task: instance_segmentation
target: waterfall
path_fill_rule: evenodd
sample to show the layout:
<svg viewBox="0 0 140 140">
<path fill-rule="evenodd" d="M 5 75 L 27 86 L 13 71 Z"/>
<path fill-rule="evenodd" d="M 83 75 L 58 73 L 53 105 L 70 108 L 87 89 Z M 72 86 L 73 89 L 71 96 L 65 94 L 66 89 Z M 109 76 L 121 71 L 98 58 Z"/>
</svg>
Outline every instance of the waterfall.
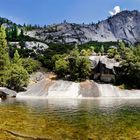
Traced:
<svg viewBox="0 0 140 140">
<path fill-rule="evenodd" d="M 97 85 L 99 89 L 99 93 L 100 97 L 120 97 L 121 96 L 120 91 L 118 88 L 112 85 L 108 84 L 97 84 Z"/>
<path fill-rule="evenodd" d="M 100 97 L 113 97 L 128 98 L 140 98 L 140 90 L 122 90 L 117 87 L 114 86 L 110 84 L 97 84 L 97 85 L 99 89 L 99 93 Z"/>
<path fill-rule="evenodd" d="M 26 92 L 24 92 L 17 94 L 17 98 L 29 98 L 44 99 L 53 98 L 51 99 L 60 98 L 69 98 L 67 99 L 76 98 L 74 99 L 81 98 L 140 98 L 140 90 L 122 90 L 110 84 L 100 84 L 96 83 L 93 81 L 86 81 L 81 83 L 77 83 L 68 81 L 60 80 L 54 81 L 56 80 L 43 79 L 43 80 L 28 87 Z"/>
<path fill-rule="evenodd" d="M 48 94 L 48 98 L 77 98 L 79 95 L 79 84 L 77 83 L 65 81 L 58 81 L 54 83 L 49 89 Z"/>
<path fill-rule="evenodd" d="M 41 81 L 35 84 L 34 84 L 28 88 L 26 92 L 24 92 L 17 94 L 17 98 L 44 98 L 42 99 L 49 98 L 76 98 L 80 97 L 79 92 L 79 83 L 72 82 L 60 80 L 58 81 L 53 81 L 44 79 L 44 80 Z"/>
</svg>

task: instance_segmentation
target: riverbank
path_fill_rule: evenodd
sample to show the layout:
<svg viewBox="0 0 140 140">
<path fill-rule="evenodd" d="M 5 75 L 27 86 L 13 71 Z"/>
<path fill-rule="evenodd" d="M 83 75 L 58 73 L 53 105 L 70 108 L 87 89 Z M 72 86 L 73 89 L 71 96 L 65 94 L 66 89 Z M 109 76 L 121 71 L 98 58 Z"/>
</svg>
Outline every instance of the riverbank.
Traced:
<svg viewBox="0 0 140 140">
<path fill-rule="evenodd" d="M 1 98 L 11 97 L 31 99 L 40 99 L 59 98 L 78 99 L 84 99 L 111 98 L 124 98 L 135 99 L 140 98 L 140 90 L 133 90 L 135 89 L 129 90 L 121 89 L 118 87 L 114 86 L 110 84 L 101 84 L 97 83 L 92 80 L 87 80 L 83 82 L 74 82 L 62 80 L 58 80 L 56 75 L 52 73 L 38 72 L 30 76 L 30 83 L 27 88 L 25 92 L 21 92 L 17 93 L 14 91 L 4 88 L 0 88 Z"/>
</svg>

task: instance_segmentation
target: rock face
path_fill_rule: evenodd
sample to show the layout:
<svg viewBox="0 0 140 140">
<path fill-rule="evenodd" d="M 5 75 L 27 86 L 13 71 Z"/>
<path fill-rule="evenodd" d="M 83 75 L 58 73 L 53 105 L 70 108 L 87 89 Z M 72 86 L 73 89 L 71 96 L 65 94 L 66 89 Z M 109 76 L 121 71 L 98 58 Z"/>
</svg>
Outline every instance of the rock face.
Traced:
<svg viewBox="0 0 140 140">
<path fill-rule="evenodd" d="M 140 42 L 140 12 L 136 11 L 123 11 L 114 16 L 100 22 L 96 24 L 88 24 L 90 25 L 82 24 L 77 24 L 67 23 L 67 22 L 59 24 L 48 26 L 47 28 L 38 30 L 35 30 L 27 32 L 27 35 L 31 36 L 46 42 L 47 43 L 53 42 L 54 43 L 85 43 L 91 41 L 97 41 L 104 42 L 121 40 L 125 40 L 132 43 L 139 42 Z"/>
<path fill-rule="evenodd" d="M 25 43 L 25 47 L 31 50 L 34 49 L 35 50 L 39 49 L 37 50 L 43 50 L 48 48 L 49 46 L 43 43 L 39 42 L 31 41 L 32 42 L 27 41 L 29 42 L 26 41 Z"/>
<path fill-rule="evenodd" d="M 31 86 L 29 86 L 26 92 L 19 93 L 17 94 L 17 98 L 22 98 L 41 99 L 45 99 L 52 98 L 50 99 L 66 98 L 70 99 L 71 98 L 77 99 L 90 98 L 129 98 L 140 98 L 140 90 L 121 90 L 117 87 L 114 86 L 110 84 L 100 84 L 96 83 L 93 81 L 86 81 L 81 83 L 69 82 L 71 81 L 57 80 L 44 79 L 36 83 Z"/>
<path fill-rule="evenodd" d="M 39 50 L 40 51 L 48 48 L 49 46 L 44 43 L 40 42 L 32 41 L 28 42 L 30 41 L 26 41 L 25 44 L 25 48 L 29 49 L 30 50 L 34 50 L 36 52 Z M 18 48 L 20 48 L 19 42 L 9 42 L 10 45 L 14 45 Z"/>
<path fill-rule="evenodd" d="M 99 97 L 100 96 L 98 87 L 96 83 L 92 81 L 87 81 L 80 83 L 80 85 L 79 94 L 83 96 L 81 97 Z"/>
<path fill-rule="evenodd" d="M 116 68 L 118 68 L 120 63 L 115 61 L 114 59 L 110 59 L 106 56 L 90 56 L 89 59 L 91 60 L 92 64 L 92 73 L 93 77 L 92 75 L 93 80 L 99 80 L 99 81 L 107 83 L 107 82 L 109 83 L 115 81 Z"/>
<path fill-rule="evenodd" d="M 5 98 L 16 97 L 16 92 L 12 90 L 8 89 L 4 87 L 0 87 L 0 98 L 5 99 Z"/>
</svg>

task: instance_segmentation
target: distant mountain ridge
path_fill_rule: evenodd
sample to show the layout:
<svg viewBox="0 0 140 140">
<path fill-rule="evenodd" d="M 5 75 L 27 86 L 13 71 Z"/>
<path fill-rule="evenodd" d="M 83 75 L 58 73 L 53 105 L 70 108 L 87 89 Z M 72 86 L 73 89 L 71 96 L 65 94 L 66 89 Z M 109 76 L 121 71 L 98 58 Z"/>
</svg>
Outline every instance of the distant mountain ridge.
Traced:
<svg viewBox="0 0 140 140">
<path fill-rule="evenodd" d="M 0 17 L 0 25 L 2 25 L 7 28 L 10 28 L 16 25 L 19 27 L 23 27 L 21 26 L 23 25 L 17 24 L 6 18 Z"/>
<path fill-rule="evenodd" d="M 85 43 L 90 41 L 94 41 L 105 42 L 121 40 L 125 40 L 132 43 L 140 42 L 140 12 L 135 10 L 133 11 L 123 11 L 111 17 L 96 24 L 87 24 L 89 25 L 83 24 L 67 23 L 67 22 L 59 24 L 48 26 L 44 29 L 31 31 L 27 32 L 28 35 L 49 43 L 51 42 L 56 43 Z"/>
<path fill-rule="evenodd" d="M 140 42 L 140 12 L 136 10 L 132 11 L 129 11 L 125 10 L 111 17 L 96 24 L 82 24 L 68 23 L 66 22 L 58 24 L 50 25 L 46 27 L 29 31 L 26 32 L 26 35 L 37 39 L 42 41 L 46 43 L 64 43 L 62 44 L 69 43 L 75 43 L 82 44 L 91 41 L 108 42 L 112 41 L 125 40 L 125 41 L 133 43 Z"/>
</svg>

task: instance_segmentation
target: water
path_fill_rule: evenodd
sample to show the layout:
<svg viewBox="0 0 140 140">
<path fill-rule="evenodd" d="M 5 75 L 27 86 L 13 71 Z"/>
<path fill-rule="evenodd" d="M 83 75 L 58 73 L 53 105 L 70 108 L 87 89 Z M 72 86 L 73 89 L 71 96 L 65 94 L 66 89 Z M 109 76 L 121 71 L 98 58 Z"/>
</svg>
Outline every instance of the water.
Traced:
<svg viewBox="0 0 140 140">
<path fill-rule="evenodd" d="M 29 86 L 26 92 L 19 93 L 17 96 L 17 98 L 38 98 L 42 99 L 55 98 L 77 98 L 101 98 L 113 98 L 111 97 L 120 98 L 139 98 L 140 100 L 140 90 L 121 90 L 117 87 L 114 86 L 110 84 L 98 84 L 93 81 L 88 81 L 80 83 L 70 82 L 71 81 L 56 80 L 58 81 L 48 79 L 44 79 L 39 82 L 34 84 L 31 86 Z"/>
<path fill-rule="evenodd" d="M 35 137 L 49 138 L 53 140 L 134 140 L 132 139 L 139 140 L 140 138 L 140 99 L 96 99 L 92 100 L 70 99 L 57 99 L 39 100 L 34 100 L 12 99 L 0 102 L 0 140 L 18 140 L 25 139 L 18 136 L 13 135 L 5 130 L 21 135 Z"/>
</svg>

